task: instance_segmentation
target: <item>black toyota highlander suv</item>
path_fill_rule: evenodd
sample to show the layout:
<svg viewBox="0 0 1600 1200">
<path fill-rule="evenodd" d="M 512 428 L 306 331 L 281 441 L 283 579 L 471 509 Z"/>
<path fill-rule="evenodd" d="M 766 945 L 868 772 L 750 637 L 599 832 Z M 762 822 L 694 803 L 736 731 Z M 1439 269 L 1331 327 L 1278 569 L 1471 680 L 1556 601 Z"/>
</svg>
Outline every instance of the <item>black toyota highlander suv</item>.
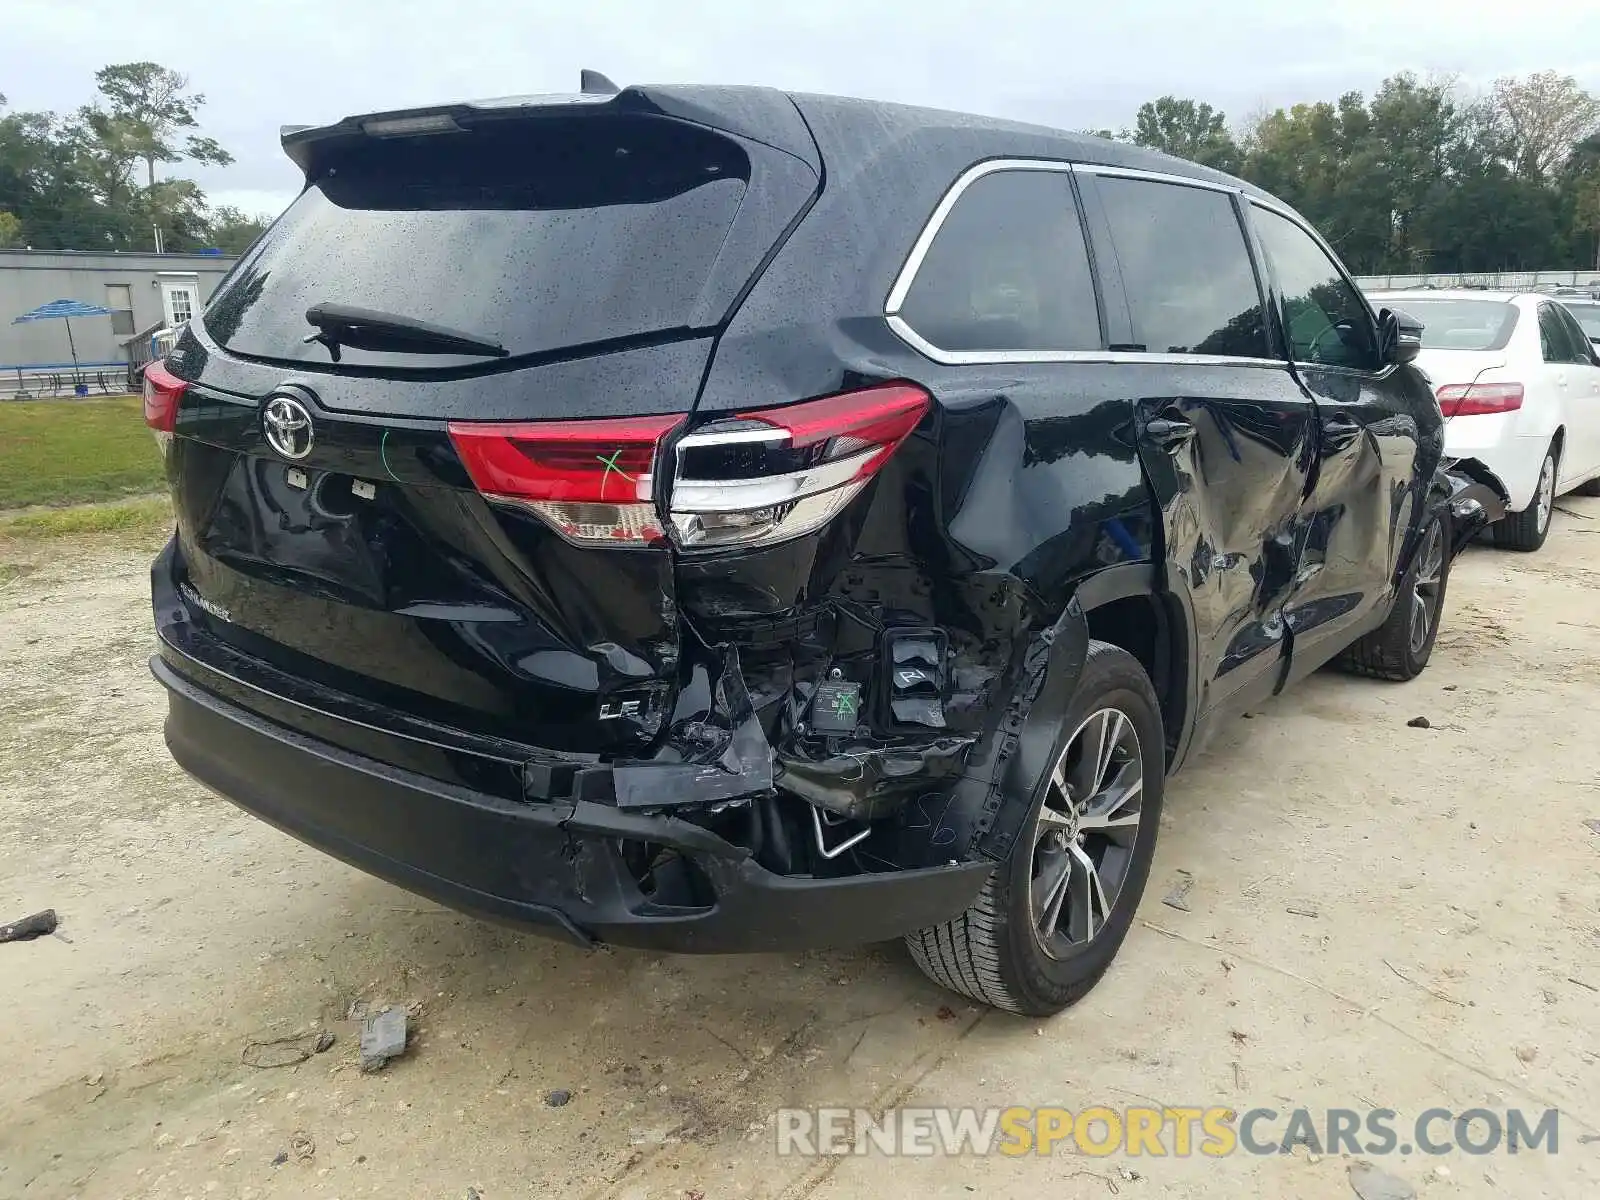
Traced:
<svg viewBox="0 0 1600 1200">
<path fill-rule="evenodd" d="M 689 951 L 767 951 L 905 936 L 918 965 L 948 988 L 1027 1015 L 1056 1012 L 1092 987 L 1123 941 L 1150 870 L 1165 781 L 1220 722 L 1335 659 L 1364 674 L 1404 681 L 1429 661 L 1453 551 L 1504 499 L 1479 468 L 1442 463 L 1441 413 L 1413 358 L 1419 330 L 1396 312 L 1373 312 L 1324 243 L 1293 210 L 1237 179 L 1122 144 L 972 116 L 753 88 L 604 86 L 583 92 L 373 114 L 282 134 L 307 183 L 145 380 L 145 415 L 165 450 L 178 528 L 152 569 L 159 679 L 171 695 L 165 738 L 180 765 L 228 799 L 317 848 L 443 903 L 568 939 Z"/>
</svg>

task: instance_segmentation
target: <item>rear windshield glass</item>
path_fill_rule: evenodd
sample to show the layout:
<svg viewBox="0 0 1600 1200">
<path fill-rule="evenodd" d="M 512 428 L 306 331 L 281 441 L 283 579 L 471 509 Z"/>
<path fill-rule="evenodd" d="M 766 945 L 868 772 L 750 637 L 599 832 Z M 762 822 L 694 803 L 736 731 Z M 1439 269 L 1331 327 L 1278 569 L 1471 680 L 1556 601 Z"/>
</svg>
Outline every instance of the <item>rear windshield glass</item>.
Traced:
<svg viewBox="0 0 1600 1200">
<path fill-rule="evenodd" d="M 1428 349 L 1481 350 L 1500 350 L 1508 344 L 1518 318 L 1518 308 L 1503 301 L 1468 299 L 1414 299 L 1407 297 L 1378 300 L 1376 306 L 1392 308 L 1405 312 L 1423 323 L 1422 346 Z"/>
<path fill-rule="evenodd" d="M 366 137 L 335 155 L 217 293 L 203 318 L 210 335 L 233 352 L 272 359 L 327 363 L 328 348 L 303 340 L 316 331 L 304 320 L 307 308 L 319 304 L 350 306 L 427 322 L 500 344 L 512 355 L 530 355 L 687 325 L 745 191 L 748 161 L 735 143 L 703 130 L 647 118 L 610 116 L 559 120 L 524 120 L 466 132 L 390 140 Z M 469 356 L 344 348 L 343 363 L 429 369 L 478 360 Z"/>
<path fill-rule="evenodd" d="M 1591 303 L 1564 301 L 1565 305 L 1591 340 L 1600 340 L 1600 302 Z"/>
</svg>

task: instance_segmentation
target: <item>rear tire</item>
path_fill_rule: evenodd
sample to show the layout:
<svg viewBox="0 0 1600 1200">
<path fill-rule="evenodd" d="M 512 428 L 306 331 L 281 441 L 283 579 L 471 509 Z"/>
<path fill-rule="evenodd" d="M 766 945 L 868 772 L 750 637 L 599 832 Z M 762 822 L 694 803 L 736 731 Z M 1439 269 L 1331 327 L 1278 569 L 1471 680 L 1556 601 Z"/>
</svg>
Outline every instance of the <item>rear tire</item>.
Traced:
<svg viewBox="0 0 1600 1200">
<path fill-rule="evenodd" d="M 1547 537 L 1553 513 L 1559 456 L 1556 446 L 1552 444 L 1542 462 L 1540 474 L 1534 497 L 1526 509 L 1507 516 L 1493 526 L 1495 545 L 1501 548 L 1522 552 L 1534 552 L 1542 547 Z"/>
<path fill-rule="evenodd" d="M 1338 666 L 1351 673 L 1397 682 L 1411 681 L 1429 664 L 1444 606 L 1450 567 L 1449 537 L 1442 514 L 1430 519 L 1419 535 L 1417 552 L 1403 577 L 1394 604 L 1384 624 L 1351 644 L 1336 660 Z"/>
<path fill-rule="evenodd" d="M 906 941 L 916 965 L 941 986 L 997 1008 L 1033 1017 L 1052 1016 L 1088 993 L 1108 968 L 1131 926 L 1149 874 L 1160 820 L 1165 770 L 1163 728 L 1157 699 L 1148 676 L 1134 656 L 1109 643 L 1092 640 L 1079 683 L 1061 721 L 1069 739 L 1006 862 L 998 865 L 974 904 L 955 920 L 908 935 Z"/>
</svg>

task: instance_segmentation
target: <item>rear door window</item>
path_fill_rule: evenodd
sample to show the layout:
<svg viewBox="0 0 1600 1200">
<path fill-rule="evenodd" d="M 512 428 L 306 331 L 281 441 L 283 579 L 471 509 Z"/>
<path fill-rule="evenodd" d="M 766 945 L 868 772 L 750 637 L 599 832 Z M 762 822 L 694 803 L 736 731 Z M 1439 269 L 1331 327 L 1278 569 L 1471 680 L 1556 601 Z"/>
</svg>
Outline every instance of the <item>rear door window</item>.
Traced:
<svg viewBox="0 0 1600 1200">
<path fill-rule="evenodd" d="M 328 363 L 326 347 L 307 343 L 306 309 L 323 303 L 377 310 L 457 330 L 504 346 L 511 355 L 531 355 L 682 328 L 710 277 L 746 188 L 749 162 L 736 142 L 691 126 L 625 116 L 576 120 L 525 120 L 430 137 L 363 140 L 341 153 L 275 223 L 215 297 L 203 320 L 209 333 L 232 352 L 276 360 Z M 449 365 L 454 356 L 346 348 L 344 363 L 433 369 Z"/>
<path fill-rule="evenodd" d="M 1228 193 L 1180 184 L 1102 175 L 1095 183 L 1104 205 L 1133 321 L 1135 339 L 1147 352 L 1259 358 L 1269 355 L 1260 290 L 1243 231 Z"/>
<path fill-rule="evenodd" d="M 1544 303 L 1539 306 L 1538 314 L 1542 356 L 1544 361 L 1552 363 L 1587 363 L 1591 361 L 1586 348 L 1578 344 L 1578 331 L 1570 329 L 1561 312 L 1555 305 Z"/>
<path fill-rule="evenodd" d="M 1293 356 L 1297 362 L 1370 370 L 1378 368 L 1375 327 L 1369 310 L 1359 291 L 1314 237 L 1294 221 L 1274 211 L 1254 205 L 1254 222 L 1282 297 L 1285 324 Z"/>
<path fill-rule="evenodd" d="M 919 337 L 938 350 L 950 352 L 1065 351 L 1101 349 L 1101 332 L 1085 237 L 1067 171 L 1008 168 L 976 177 L 962 192 L 939 227 L 896 314 Z"/>
<path fill-rule="evenodd" d="M 1561 323 L 1564 327 L 1573 352 L 1572 361 L 1587 365 L 1594 365 L 1594 357 L 1589 336 L 1577 320 L 1571 309 L 1564 305 L 1557 305 L 1557 312 Z"/>
</svg>

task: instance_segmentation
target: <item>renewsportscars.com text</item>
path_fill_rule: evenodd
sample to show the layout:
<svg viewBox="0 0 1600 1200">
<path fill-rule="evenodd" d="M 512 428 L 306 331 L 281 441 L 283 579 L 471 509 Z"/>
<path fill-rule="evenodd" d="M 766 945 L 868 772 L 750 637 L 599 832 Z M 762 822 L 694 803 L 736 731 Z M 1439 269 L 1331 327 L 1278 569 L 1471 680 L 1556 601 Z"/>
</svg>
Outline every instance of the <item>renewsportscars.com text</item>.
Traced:
<svg viewBox="0 0 1600 1200">
<path fill-rule="evenodd" d="M 1058 1151 L 1093 1156 L 1210 1156 L 1287 1154 L 1300 1146 L 1313 1153 L 1376 1156 L 1559 1152 L 1559 1111 L 1551 1108 L 1543 1111 L 1430 1108 L 1408 1119 L 1391 1109 L 1277 1109 L 1262 1107 L 1241 1111 L 1220 1106 L 1037 1108 L 1016 1106 L 1005 1108 L 894 1108 L 879 1113 L 857 1108 L 779 1109 L 776 1115 L 776 1150 L 781 1155 L 1048 1155 Z"/>
</svg>

